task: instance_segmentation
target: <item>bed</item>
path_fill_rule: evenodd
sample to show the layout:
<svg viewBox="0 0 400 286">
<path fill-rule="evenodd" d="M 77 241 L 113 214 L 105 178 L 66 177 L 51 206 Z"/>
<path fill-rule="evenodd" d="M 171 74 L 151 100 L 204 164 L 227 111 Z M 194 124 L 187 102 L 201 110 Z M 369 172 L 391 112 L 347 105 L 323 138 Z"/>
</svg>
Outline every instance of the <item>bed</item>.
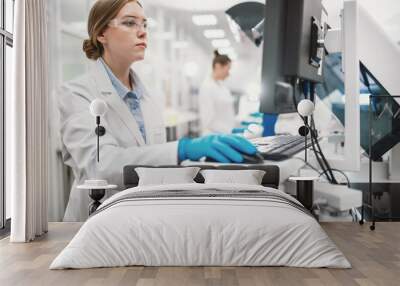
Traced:
<svg viewBox="0 0 400 286">
<path fill-rule="evenodd" d="M 275 166 L 210 166 L 200 165 L 200 169 L 251 169 L 264 170 L 266 173 L 262 179 L 262 185 L 205 183 L 200 172 L 195 178 L 195 183 L 142 186 L 138 186 L 139 178 L 135 168 L 145 166 L 128 166 L 124 168 L 124 182 L 127 188 L 104 201 L 97 211 L 86 221 L 75 236 L 50 265 L 50 269 L 89 268 L 98 267 L 114 267 L 140 265 L 147 266 L 272 266 L 350 268 L 350 264 L 342 253 L 330 239 L 312 215 L 294 198 L 277 189 L 279 182 L 279 169 Z"/>
</svg>

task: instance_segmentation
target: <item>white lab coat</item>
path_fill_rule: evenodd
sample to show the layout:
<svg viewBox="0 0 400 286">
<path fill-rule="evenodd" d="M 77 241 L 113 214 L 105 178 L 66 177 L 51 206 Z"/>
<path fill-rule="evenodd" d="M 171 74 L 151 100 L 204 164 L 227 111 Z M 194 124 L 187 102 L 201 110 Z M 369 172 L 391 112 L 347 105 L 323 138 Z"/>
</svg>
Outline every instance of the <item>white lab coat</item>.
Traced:
<svg viewBox="0 0 400 286">
<path fill-rule="evenodd" d="M 199 94 L 199 110 L 201 130 L 202 135 L 213 133 L 230 133 L 236 124 L 234 105 L 234 99 L 229 89 L 220 81 L 216 81 L 210 76 L 205 80 L 200 89 Z"/>
<path fill-rule="evenodd" d="M 131 164 L 177 164 L 178 160 L 177 142 L 166 143 L 166 134 L 163 116 L 162 108 L 154 98 L 145 92 L 141 100 L 141 108 L 144 120 L 147 143 L 146 144 L 137 124 L 127 105 L 116 92 L 101 62 L 97 61 L 90 72 L 79 78 L 63 85 L 59 94 L 59 102 L 63 159 L 65 163 L 72 168 L 75 179 L 71 191 L 69 200 L 63 221 L 84 221 L 88 216 L 88 206 L 90 202 L 88 191 L 78 190 L 76 186 L 83 183 L 85 179 L 97 178 L 108 180 L 108 184 L 117 184 L 120 191 L 123 186 L 123 166 Z M 89 105 L 95 98 L 101 98 L 106 102 L 108 109 L 106 113 L 101 119 L 101 123 L 106 129 L 106 134 L 100 138 L 100 163 L 97 163 L 97 153 L 95 129 L 95 118 L 89 113 Z M 143 86 L 136 74 L 134 74 L 134 84 Z"/>
</svg>

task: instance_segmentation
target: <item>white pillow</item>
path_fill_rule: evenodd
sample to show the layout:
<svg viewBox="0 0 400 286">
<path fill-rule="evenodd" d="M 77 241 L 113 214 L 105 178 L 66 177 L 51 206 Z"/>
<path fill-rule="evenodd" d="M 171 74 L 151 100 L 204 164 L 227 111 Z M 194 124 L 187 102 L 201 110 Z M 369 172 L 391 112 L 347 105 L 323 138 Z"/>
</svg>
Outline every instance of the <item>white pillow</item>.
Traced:
<svg viewBox="0 0 400 286">
<path fill-rule="evenodd" d="M 171 168 L 153 168 L 139 167 L 134 169 L 138 175 L 139 179 L 138 186 L 159 185 L 172 184 L 176 184 L 195 183 L 194 180 L 200 169 L 201 168 L 195 167 Z"/>
<path fill-rule="evenodd" d="M 209 169 L 211 170 L 202 170 L 201 173 L 205 180 L 205 184 L 214 183 L 229 183 L 240 184 L 257 185 L 261 185 L 264 176 L 267 172 L 260 170 L 215 170 Z"/>
</svg>

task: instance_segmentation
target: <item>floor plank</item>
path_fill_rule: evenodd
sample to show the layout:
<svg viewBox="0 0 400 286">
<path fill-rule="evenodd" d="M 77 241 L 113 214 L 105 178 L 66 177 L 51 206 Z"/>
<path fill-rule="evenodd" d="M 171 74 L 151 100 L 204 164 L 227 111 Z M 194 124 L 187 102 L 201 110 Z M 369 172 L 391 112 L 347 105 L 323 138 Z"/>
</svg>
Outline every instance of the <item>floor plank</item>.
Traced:
<svg viewBox="0 0 400 286">
<path fill-rule="evenodd" d="M 97 269 L 49 271 L 48 267 L 57 254 L 64 248 L 81 226 L 79 223 L 51 223 L 48 234 L 29 244 L 10 244 L 8 238 L 0 240 L 0 285 L 4 286 L 31 285 L 64 285 L 68 286 L 77 285 L 125 285 L 148 286 L 179 286 L 183 285 L 206 286 L 228 285 L 233 286 L 299 285 L 311 286 L 328 285 L 383 286 L 399 285 L 398 273 L 400 273 L 400 221 L 399 222 L 378 223 L 375 231 L 370 231 L 368 225 L 361 226 L 351 223 L 322 223 L 323 227 L 330 237 L 343 252 L 352 264 L 353 268 L 348 270 L 338 269 L 314 269 L 279 267 L 131 267 L 109 268 Z"/>
</svg>

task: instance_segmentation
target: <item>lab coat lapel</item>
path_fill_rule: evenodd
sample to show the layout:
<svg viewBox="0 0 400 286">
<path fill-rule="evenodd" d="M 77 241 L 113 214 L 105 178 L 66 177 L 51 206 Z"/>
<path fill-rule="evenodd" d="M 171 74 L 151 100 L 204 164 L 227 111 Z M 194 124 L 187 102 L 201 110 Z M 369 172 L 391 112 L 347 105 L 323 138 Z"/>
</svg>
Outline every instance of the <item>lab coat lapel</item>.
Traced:
<svg viewBox="0 0 400 286">
<path fill-rule="evenodd" d="M 149 99 L 145 97 L 141 99 L 140 105 L 141 109 L 145 127 L 146 139 L 148 144 L 154 144 L 152 137 L 151 132 L 153 132 L 153 126 L 152 126 L 154 122 L 151 119 L 152 112 L 150 104 L 148 100 Z"/>
<path fill-rule="evenodd" d="M 165 126 L 162 111 L 157 108 L 155 104 L 151 98 L 148 94 L 146 89 L 140 79 L 135 72 L 132 72 L 136 88 L 140 92 L 142 96 L 140 100 L 140 106 L 142 113 L 144 121 L 146 137 L 146 141 L 149 145 L 153 144 L 157 144 L 164 143 L 166 138 L 165 131 Z"/>
<path fill-rule="evenodd" d="M 146 144 L 137 123 L 129 109 L 127 105 L 119 96 L 112 85 L 112 84 L 102 63 L 98 60 L 93 70 L 94 80 L 95 78 L 96 85 L 100 93 L 103 100 L 105 100 L 110 109 L 114 110 L 113 115 L 119 117 L 124 124 L 130 131 L 132 135 L 137 142 L 139 146 L 145 145 Z"/>
<path fill-rule="evenodd" d="M 162 110 L 156 104 L 150 97 L 144 97 L 141 103 L 142 112 L 145 124 L 146 136 L 146 140 L 147 144 L 161 144 L 166 142 L 166 131 L 164 119 Z"/>
</svg>

